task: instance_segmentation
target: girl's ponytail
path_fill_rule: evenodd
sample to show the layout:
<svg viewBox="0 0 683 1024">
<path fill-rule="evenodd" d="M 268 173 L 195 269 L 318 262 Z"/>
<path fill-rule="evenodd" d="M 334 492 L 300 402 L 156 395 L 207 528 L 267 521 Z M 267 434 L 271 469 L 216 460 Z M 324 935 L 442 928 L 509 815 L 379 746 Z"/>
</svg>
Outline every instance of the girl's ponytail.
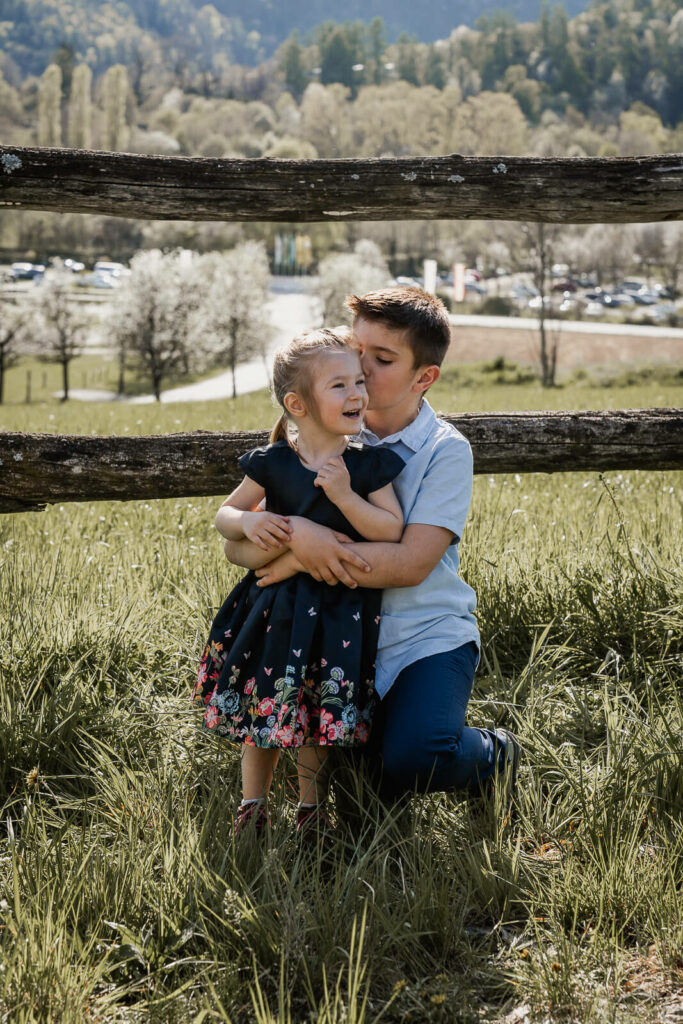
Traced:
<svg viewBox="0 0 683 1024">
<path fill-rule="evenodd" d="M 281 440 L 288 440 L 288 421 L 286 412 L 283 412 L 271 431 L 270 439 L 270 443 L 273 444 Z"/>
</svg>

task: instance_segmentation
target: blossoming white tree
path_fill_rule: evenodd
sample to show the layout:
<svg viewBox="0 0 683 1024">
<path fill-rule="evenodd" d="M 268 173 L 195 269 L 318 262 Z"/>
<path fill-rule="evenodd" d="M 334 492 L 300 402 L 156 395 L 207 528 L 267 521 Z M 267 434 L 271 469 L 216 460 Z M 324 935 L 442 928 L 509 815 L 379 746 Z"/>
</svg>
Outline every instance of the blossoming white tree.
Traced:
<svg viewBox="0 0 683 1024">
<path fill-rule="evenodd" d="M 0 301 L 0 404 L 2 404 L 4 396 L 4 378 L 5 372 L 14 362 L 27 341 L 30 328 L 31 314 L 29 310 L 3 297 Z"/>
<path fill-rule="evenodd" d="M 202 372 L 213 366 L 229 366 L 233 376 L 233 397 L 236 393 L 235 374 L 237 364 L 256 352 L 264 355 L 269 335 L 265 308 L 268 296 L 268 263 L 265 249 L 259 243 L 247 242 L 228 252 L 199 255 L 185 251 L 163 254 L 157 250 L 139 252 L 130 263 L 131 273 L 117 293 L 111 328 L 113 339 L 118 349 L 121 367 L 132 358 L 149 380 L 155 397 L 159 402 L 163 384 L 170 374 L 181 376 Z"/>
<path fill-rule="evenodd" d="M 163 255 L 158 249 L 138 252 L 130 262 L 131 273 L 118 290 L 111 325 L 111 335 L 119 351 L 120 367 L 132 356 L 149 381 L 156 400 L 160 402 L 163 382 L 173 372 L 184 374 L 203 368 L 202 351 L 193 347 L 191 333 L 194 328 L 197 311 L 201 308 L 203 287 L 194 261 L 181 251 Z"/>
<path fill-rule="evenodd" d="M 320 263 L 318 280 L 314 291 L 322 305 L 322 316 L 323 324 L 328 326 L 349 320 L 349 314 L 343 305 L 348 294 L 362 294 L 386 286 L 390 278 L 390 273 L 379 248 L 373 241 L 362 239 L 355 244 L 353 252 L 329 255 Z"/>
<path fill-rule="evenodd" d="M 208 254 L 200 259 L 206 278 L 210 281 L 202 314 L 205 324 L 204 344 L 211 353 L 212 361 L 228 366 L 231 371 L 233 398 L 236 397 L 236 368 L 238 363 L 258 353 L 265 361 L 271 333 L 267 312 L 269 273 L 268 260 L 264 245 L 256 242 L 245 242 L 228 252 Z"/>
<path fill-rule="evenodd" d="M 33 344 L 40 359 L 61 364 L 63 387 L 62 402 L 69 398 L 69 365 L 80 354 L 87 325 L 82 309 L 75 303 L 72 286 L 72 274 L 57 264 L 36 291 L 35 309 L 38 332 Z"/>
</svg>

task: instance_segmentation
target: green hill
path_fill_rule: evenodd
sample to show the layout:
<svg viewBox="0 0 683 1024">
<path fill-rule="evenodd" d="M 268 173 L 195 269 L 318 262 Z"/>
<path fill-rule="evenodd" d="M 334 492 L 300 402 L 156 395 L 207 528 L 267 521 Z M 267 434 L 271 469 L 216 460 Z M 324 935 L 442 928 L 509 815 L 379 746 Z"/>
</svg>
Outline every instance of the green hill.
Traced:
<svg viewBox="0 0 683 1024">
<path fill-rule="evenodd" d="M 270 56 L 295 28 L 303 35 L 326 20 L 370 20 L 377 15 L 384 20 L 388 40 L 396 39 L 403 31 L 423 42 L 447 37 L 459 24 L 473 25 L 480 16 L 503 8 L 518 21 L 538 19 L 540 0 L 512 0 L 503 4 L 473 0 L 439 0 L 428 5 L 416 5 L 413 0 L 384 0 L 368 5 L 359 0 L 347 0 L 342 12 L 334 0 L 248 0 L 217 0 L 211 5 L 198 0 L 111 0 L 104 4 L 97 0 L 3 0 L 0 24 L 0 50 L 22 74 L 40 74 L 61 46 L 72 52 L 76 61 L 86 60 L 96 72 L 116 62 L 130 63 L 137 55 L 161 46 L 167 58 L 180 64 L 190 59 L 203 58 L 209 67 L 218 52 L 232 62 L 254 65 Z M 571 16 L 586 7 L 584 0 L 566 0 L 563 6 Z"/>
</svg>

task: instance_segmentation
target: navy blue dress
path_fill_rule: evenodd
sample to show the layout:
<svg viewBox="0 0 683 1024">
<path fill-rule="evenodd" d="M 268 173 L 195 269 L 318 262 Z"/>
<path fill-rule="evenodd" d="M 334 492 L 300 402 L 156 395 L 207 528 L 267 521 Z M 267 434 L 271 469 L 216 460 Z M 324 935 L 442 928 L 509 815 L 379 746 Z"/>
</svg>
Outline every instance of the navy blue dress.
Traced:
<svg viewBox="0 0 683 1024">
<path fill-rule="evenodd" d="M 381 590 L 328 585 L 303 572 L 265 588 L 256 587 L 257 576 L 251 570 L 232 591 L 215 617 L 199 669 L 194 699 L 205 705 L 203 727 L 234 742 L 269 748 L 297 747 L 304 745 L 357 745 L 367 741 L 375 700 L 374 671 L 380 616 Z M 363 539 L 321 489 L 313 484 L 317 472 L 307 468 L 286 440 L 248 452 L 238 460 L 246 475 L 265 489 L 267 510 L 284 515 L 299 515 L 359 540 Z M 364 498 L 393 480 L 405 465 L 392 450 L 350 442 L 343 455 L 354 491 Z"/>
</svg>

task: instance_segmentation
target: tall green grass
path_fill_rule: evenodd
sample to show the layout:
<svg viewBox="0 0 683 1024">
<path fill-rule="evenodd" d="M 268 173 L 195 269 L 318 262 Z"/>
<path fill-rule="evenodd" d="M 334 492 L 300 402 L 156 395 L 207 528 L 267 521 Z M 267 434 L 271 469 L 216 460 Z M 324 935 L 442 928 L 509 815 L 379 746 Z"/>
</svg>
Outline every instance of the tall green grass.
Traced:
<svg viewBox="0 0 683 1024">
<path fill-rule="evenodd" d="M 478 594 L 484 653 L 471 706 L 471 723 L 507 725 L 519 735 L 525 755 L 514 814 L 496 802 L 480 811 L 450 795 L 419 797 L 388 811 L 362 789 L 358 826 L 316 851 L 295 839 L 289 765 L 280 770 L 272 801 L 273 829 L 265 844 L 233 842 L 231 822 L 240 780 L 238 753 L 201 735 L 188 700 L 194 669 L 214 609 L 239 575 L 225 564 L 212 525 L 215 499 L 54 506 L 46 512 L 0 517 L 0 1015 L 6 1021 L 242 1022 L 509 1021 L 680 1021 L 683 962 L 683 712 L 680 473 L 635 473 L 478 478 L 463 547 L 463 572 Z M 273 413 L 265 395 L 212 407 L 13 409 L 7 428 L 143 431 L 212 426 L 265 426 Z M 479 407 L 548 405 L 544 392 L 502 387 L 476 390 Z M 656 404 L 635 390 L 603 396 L 618 405 Z M 474 398 L 442 391 L 441 409 Z M 576 406 L 576 391 L 552 393 Z"/>
</svg>

